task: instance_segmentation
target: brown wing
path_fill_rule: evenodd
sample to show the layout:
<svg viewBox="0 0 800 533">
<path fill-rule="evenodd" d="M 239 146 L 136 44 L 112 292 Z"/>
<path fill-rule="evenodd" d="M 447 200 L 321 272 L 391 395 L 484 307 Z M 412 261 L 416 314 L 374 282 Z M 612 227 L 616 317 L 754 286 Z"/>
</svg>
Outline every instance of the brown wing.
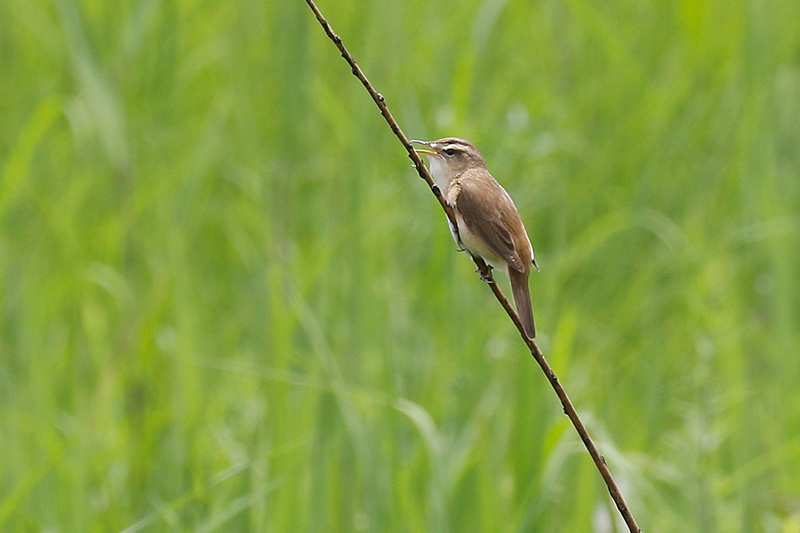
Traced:
<svg viewBox="0 0 800 533">
<path fill-rule="evenodd" d="M 477 178 L 465 176 L 460 181 L 460 191 L 456 199 L 456 206 L 470 232 L 482 239 L 491 250 L 501 257 L 516 271 L 524 272 L 527 267 L 517 251 L 512 234 L 512 230 L 521 229 L 524 235 L 524 228 L 511 198 L 501 186 L 489 176 Z"/>
</svg>

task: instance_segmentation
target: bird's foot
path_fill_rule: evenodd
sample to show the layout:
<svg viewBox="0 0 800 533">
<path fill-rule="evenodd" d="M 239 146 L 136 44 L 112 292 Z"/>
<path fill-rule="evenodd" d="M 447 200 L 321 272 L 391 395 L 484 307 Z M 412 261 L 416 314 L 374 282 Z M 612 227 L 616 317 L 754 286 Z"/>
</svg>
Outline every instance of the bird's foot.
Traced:
<svg viewBox="0 0 800 533">
<path fill-rule="evenodd" d="M 492 271 L 491 267 L 487 267 L 487 271 L 485 273 L 481 268 L 476 269 L 476 273 L 479 273 L 482 281 L 489 284 L 495 283 L 492 275 Z"/>
</svg>

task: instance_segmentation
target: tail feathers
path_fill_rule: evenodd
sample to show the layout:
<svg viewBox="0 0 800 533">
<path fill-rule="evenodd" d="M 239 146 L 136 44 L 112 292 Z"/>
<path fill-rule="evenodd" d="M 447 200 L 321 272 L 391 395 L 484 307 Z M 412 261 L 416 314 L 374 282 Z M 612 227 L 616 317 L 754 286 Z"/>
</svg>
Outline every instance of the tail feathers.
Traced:
<svg viewBox="0 0 800 533">
<path fill-rule="evenodd" d="M 531 339 L 535 339 L 535 329 L 528 284 L 528 273 L 518 272 L 509 267 L 509 278 L 512 290 L 513 299 L 516 307 L 517 313 L 522 323 L 526 335 Z"/>
</svg>

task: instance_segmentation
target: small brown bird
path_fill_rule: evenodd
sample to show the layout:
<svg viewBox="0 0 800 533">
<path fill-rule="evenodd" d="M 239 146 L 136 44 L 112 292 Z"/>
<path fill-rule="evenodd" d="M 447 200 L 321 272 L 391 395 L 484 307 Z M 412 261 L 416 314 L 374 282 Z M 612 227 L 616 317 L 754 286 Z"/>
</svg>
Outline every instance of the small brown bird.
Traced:
<svg viewBox="0 0 800 533">
<path fill-rule="evenodd" d="M 434 180 L 448 203 L 455 212 L 457 227 L 449 226 L 459 248 L 482 258 L 491 266 L 503 270 L 509 278 L 514 302 L 526 334 L 532 340 L 535 336 L 535 330 L 528 285 L 528 280 L 532 264 L 538 271 L 533 249 L 520 216 L 510 196 L 487 170 L 485 159 L 475 146 L 463 139 L 450 137 L 432 141 L 410 141 L 426 146 L 432 150 L 415 150 L 429 156 L 429 164 Z"/>
</svg>

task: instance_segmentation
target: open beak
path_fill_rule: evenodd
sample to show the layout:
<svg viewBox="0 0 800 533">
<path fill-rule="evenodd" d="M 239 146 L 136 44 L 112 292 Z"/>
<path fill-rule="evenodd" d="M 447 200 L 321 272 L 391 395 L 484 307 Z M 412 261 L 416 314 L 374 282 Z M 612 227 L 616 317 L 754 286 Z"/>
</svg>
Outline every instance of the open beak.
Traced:
<svg viewBox="0 0 800 533">
<path fill-rule="evenodd" d="M 419 149 L 414 148 L 415 152 L 416 152 L 420 154 L 433 155 L 438 155 L 440 154 L 436 151 L 420 149 Z M 412 140 L 409 142 L 414 143 L 421 144 L 430 147 L 431 143 L 427 141 L 417 140 Z"/>
</svg>

